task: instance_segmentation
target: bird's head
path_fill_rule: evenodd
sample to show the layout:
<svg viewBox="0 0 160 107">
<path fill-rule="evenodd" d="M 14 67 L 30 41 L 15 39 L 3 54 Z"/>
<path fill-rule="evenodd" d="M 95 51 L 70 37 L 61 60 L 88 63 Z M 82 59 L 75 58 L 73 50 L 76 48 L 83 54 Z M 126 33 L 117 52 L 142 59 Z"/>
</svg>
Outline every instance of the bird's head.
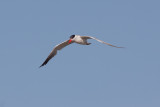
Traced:
<svg viewBox="0 0 160 107">
<path fill-rule="evenodd" d="M 76 35 L 72 35 L 71 34 L 70 39 L 68 43 L 70 44 L 75 36 Z"/>
</svg>

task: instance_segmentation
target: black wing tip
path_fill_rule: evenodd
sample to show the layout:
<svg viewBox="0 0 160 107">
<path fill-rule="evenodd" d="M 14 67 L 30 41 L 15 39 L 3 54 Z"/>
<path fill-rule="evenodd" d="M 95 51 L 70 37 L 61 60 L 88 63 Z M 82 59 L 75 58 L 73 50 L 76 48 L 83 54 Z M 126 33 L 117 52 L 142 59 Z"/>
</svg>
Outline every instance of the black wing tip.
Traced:
<svg viewBox="0 0 160 107">
<path fill-rule="evenodd" d="M 40 68 L 45 65 L 41 65 L 41 66 L 38 67 Z"/>
<path fill-rule="evenodd" d="M 45 65 L 41 64 L 43 65 L 39 66 L 39 68 L 43 67 Z"/>
<path fill-rule="evenodd" d="M 40 66 L 38 67 L 40 68 L 47 64 L 48 61 L 46 61 Z"/>
</svg>

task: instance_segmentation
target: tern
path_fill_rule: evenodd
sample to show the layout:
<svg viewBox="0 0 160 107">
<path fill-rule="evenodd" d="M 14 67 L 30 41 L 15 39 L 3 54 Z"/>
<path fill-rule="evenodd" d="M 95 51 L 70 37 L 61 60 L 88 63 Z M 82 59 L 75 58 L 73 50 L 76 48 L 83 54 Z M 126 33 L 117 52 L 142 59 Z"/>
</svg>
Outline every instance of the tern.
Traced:
<svg viewBox="0 0 160 107">
<path fill-rule="evenodd" d="M 111 44 L 105 42 L 94 37 L 90 36 L 85 36 L 75 35 L 71 35 L 69 40 L 67 40 L 55 46 L 49 55 L 46 59 L 42 64 L 40 67 L 41 67 L 47 64 L 50 59 L 54 57 L 57 53 L 58 50 L 60 50 L 65 47 L 69 45 L 69 44 L 76 43 L 83 45 L 89 45 L 92 44 L 87 42 L 88 39 L 92 39 L 97 40 L 97 41 L 105 44 L 113 47 L 120 48 L 124 48 L 122 47 L 118 47 Z"/>
</svg>

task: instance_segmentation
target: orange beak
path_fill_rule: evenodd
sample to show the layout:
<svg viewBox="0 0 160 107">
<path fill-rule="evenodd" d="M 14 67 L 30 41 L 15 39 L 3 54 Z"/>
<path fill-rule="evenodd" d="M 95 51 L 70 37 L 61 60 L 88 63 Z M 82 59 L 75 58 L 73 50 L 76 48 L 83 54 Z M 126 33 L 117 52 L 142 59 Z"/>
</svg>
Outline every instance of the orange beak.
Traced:
<svg viewBox="0 0 160 107">
<path fill-rule="evenodd" d="M 68 43 L 69 45 L 72 41 L 72 40 L 71 38 Z"/>
</svg>

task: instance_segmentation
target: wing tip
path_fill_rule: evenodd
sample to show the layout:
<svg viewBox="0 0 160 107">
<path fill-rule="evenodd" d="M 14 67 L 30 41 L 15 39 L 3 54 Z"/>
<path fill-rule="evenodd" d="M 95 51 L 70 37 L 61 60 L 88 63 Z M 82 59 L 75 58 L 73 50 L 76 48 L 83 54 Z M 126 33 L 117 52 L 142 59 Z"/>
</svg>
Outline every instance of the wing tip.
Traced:
<svg viewBox="0 0 160 107">
<path fill-rule="evenodd" d="M 42 65 L 39 66 L 39 68 L 40 68 L 47 64 L 46 60 Z"/>
<path fill-rule="evenodd" d="M 45 65 L 41 65 L 41 66 L 38 67 L 40 68 Z"/>
<path fill-rule="evenodd" d="M 116 48 L 126 48 L 124 47 L 117 47 L 116 45 Z"/>
<path fill-rule="evenodd" d="M 39 66 L 39 68 L 43 67 L 45 65 L 41 64 L 43 65 Z"/>
</svg>

